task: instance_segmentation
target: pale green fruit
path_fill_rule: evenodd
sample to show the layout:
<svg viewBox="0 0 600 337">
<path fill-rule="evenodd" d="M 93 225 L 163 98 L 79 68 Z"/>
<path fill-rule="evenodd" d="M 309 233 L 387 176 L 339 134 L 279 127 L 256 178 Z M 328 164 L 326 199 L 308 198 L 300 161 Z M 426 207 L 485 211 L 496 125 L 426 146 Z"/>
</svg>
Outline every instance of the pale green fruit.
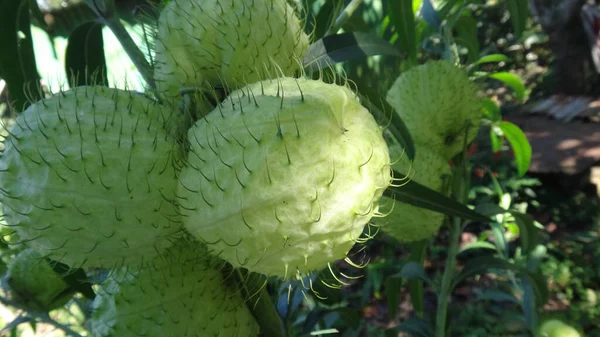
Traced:
<svg viewBox="0 0 600 337">
<path fill-rule="evenodd" d="M 114 274 L 100 286 L 93 304 L 94 310 L 90 326 L 93 337 L 163 336 L 186 337 L 207 336 L 230 337 L 254 337 L 258 335 L 259 327 L 247 306 L 240 292 L 231 278 L 225 279 L 216 267 L 220 266 L 206 257 L 206 250 L 186 244 L 173 247 L 150 266 L 138 272 L 124 270 Z"/>
<path fill-rule="evenodd" d="M 444 220 L 444 214 L 413 206 L 387 197 L 383 197 L 380 212 L 386 215 L 374 219 L 374 223 L 381 226 L 383 231 L 401 242 L 411 242 L 428 238 L 436 234 Z M 402 151 L 399 146 L 390 146 L 390 158 L 392 162 L 392 168 L 397 172 L 408 175 L 405 179 L 409 179 L 441 193 L 451 175 L 451 169 L 447 161 L 438 153 L 430 151 L 426 146 L 416 145 L 416 157 L 413 162 L 406 155 L 402 155 Z M 393 177 L 397 179 L 406 177 Z M 396 184 L 402 184 L 401 180 Z"/>
<path fill-rule="evenodd" d="M 158 39 L 156 43 L 156 63 L 154 75 L 158 90 L 167 94 L 176 95 L 181 87 L 197 87 L 210 89 L 216 86 L 222 86 L 234 89 L 264 79 L 292 75 L 300 68 L 299 61 L 303 56 L 309 45 L 309 37 L 304 33 L 302 25 L 293 8 L 284 0 L 173 0 L 161 12 L 158 25 Z"/>
<path fill-rule="evenodd" d="M 462 151 L 465 144 L 472 142 L 478 132 L 481 119 L 481 101 L 477 95 L 477 89 L 464 70 L 456 66 L 451 61 L 430 61 L 423 65 L 417 66 L 400 75 L 387 93 L 387 100 L 403 120 L 410 132 L 414 142 L 428 147 L 431 151 L 440 153 L 445 159 L 450 159 Z"/>
<path fill-rule="evenodd" d="M 343 259 L 360 237 L 365 225 L 378 210 L 378 201 L 390 181 L 389 156 L 381 128 L 349 88 L 306 79 L 281 78 L 253 84 L 232 93 L 224 103 L 190 129 L 188 137 L 191 147 L 187 164 L 180 177 L 179 198 L 185 226 L 196 237 L 204 241 L 221 257 L 237 267 L 243 267 L 255 272 L 283 277 L 318 270 L 339 259 Z"/>
<path fill-rule="evenodd" d="M 175 201 L 180 143 L 171 134 L 179 119 L 178 115 L 139 94 L 101 87 L 78 87 L 34 104 L 18 116 L 5 143 L 5 148 L 0 159 L 0 196 L 7 225 L 15 230 L 21 239 L 43 255 L 73 267 L 90 267 L 137 266 L 172 244 L 171 239 L 183 229 Z"/>
<path fill-rule="evenodd" d="M 46 259 L 32 249 L 26 249 L 18 254 L 11 262 L 9 266 L 6 278 L 7 283 L 10 289 L 9 293 L 12 300 L 22 306 L 24 309 L 36 312 L 45 312 L 55 309 L 64 305 L 71 299 L 73 292 L 65 281 L 63 281 L 60 275 L 54 271 Z"/>
<path fill-rule="evenodd" d="M 552 319 L 544 322 L 540 327 L 540 337 L 583 337 L 576 329 L 568 325 L 561 321 L 556 319 Z"/>
</svg>

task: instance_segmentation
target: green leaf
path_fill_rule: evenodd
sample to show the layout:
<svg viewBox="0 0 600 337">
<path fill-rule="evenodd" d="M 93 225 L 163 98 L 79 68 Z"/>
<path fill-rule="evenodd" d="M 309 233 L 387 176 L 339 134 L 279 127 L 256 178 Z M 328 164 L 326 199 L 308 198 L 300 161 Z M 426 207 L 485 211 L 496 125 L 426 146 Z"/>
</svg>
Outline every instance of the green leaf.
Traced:
<svg viewBox="0 0 600 337">
<path fill-rule="evenodd" d="M 376 119 L 377 121 L 386 122 L 387 128 L 390 132 L 403 148 L 409 159 L 414 160 L 416 151 L 414 143 L 409 131 L 402 119 L 394 110 L 385 99 L 381 99 L 381 94 L 368 87 L 362 86 L 360 90 L 359 96 L 363 105 L 367 108 Z M 376 100 L 378 96 L 380 99 Z M 389 113 L 384 113 L 385 111 Z"/>
<path fill-rule="evenodd" d="M 502 138 L 495 133 L 493 129 L 490 129 L 490 140 L 493 152 L 496 153 L 501 150 L 502 144 Z"/>
<path fill-rule="evenodd" d="M 91 300 L 95 298 L 95 293 L 93 290 L 92 285 L 85 272 L 83 269 L 73 269 L 66 265 L 55 261 L 48 260 L 49 264 L 57 274 L 61 275 L 61 278 L 74 290 L 80 293 L 85 297 Z"/>
<path fill-rule="evenodd" d="M 508 9 L 510 14 L 510 17 L 516 39 L 520 39 L 525 31 L 528 17 L 529 17 L 528 2 L 521 0 L 507 0 Z"/>
<path fill-rule="evenodd" d="M 493 63 L 506 62 L 510 62 L 511 60 L 510 58 L 503 54 L 492 54 L 488 55 L 485 55 L 475 62 L 477 64 Z"/>
<path fill-rule="evenodd" d="M 486 99 L 482 99 L 483 108 L 483 112 L 486 118 L 487 118 L 494 122 L 501 121 L 501 114 L 499 106 L 492 100 L 488 98 L 484 98 Z"/>
<path fill-rule="evenodd" d="M 335 19 L 334 14 L 336 12 L 334 4 L 341 5 L 341 2 L 330 0 L 324 3 L 320 8 L 318 13 L 315 19 L 315 24 L 314 37 L 317 39 L 324 37 L 332 23 Z"/>
<path fill-rule="evenodd" d="M 68 39 L 65 58 L 65 67 L 68 80 L 71 87 L 87 85 L 99 85 L 108 86 L 107 70 L 102 33 L 102 25 L 95 22 L 87 22 L 80 25 L 72 31 Z"/>
<path fill-rule="evenodd" d="M 526 174 L 531 162 L 532 152 L 531 146 L 522 130 L 517 126 L 510 122 L 503 121 L 498 125 L 511 146 L 515 155 L 515 159 L 517 164 L 518 173 L 521 177 Z"/>
<path fill-rule="evenodd" d="M 457 33 L 457 37 L 455 39 L 456 42 L 466 47 L 468 51 L 468 63 L 476 62 L 480 52 L 480 48 L 477 31 L 477 21 L 473 17 L 470 11 L 463 10 L 461 16 L 454 25 L 454 29 L 455 29 Z"/>
<path fill-rule="evenodd" d="M 401 50 L 405 51 L 408 55 L 409 60 L 412 64 L 416 64 L 417 58 L 417 51 L 416 28 L 415 18 L 413 10 L 413 5 L 411 0 L 396 0 L 389 2 L 390 10 L 390 18 L 397 34 L 397 42 L 399 45 Z"/>
<path fill-rule="evenodd" d="M 414 206 L 457 217 L 464 219 L 477 221 L 490 222 L 491 219 L 472 210 L 466 206 L 450 198 L 443 194 L 411 180 L 403 184 L 399 187 L 393 186 L 385 190 L 384 194 L 389 197 L 401 202 L 405 202 Z M 394 171 L 394 176 L 399 177 L 407 176 Z"/>
<path fill-rule="evenodd" d="M 408 279 L 416 279 L 424 281 L 429 283 L 433 282 L 428 278 L 422 266 L 418 262 L 410 261 L 404 264 L 400 272 L 390 277 L 394 277 Z"/>
<path fill-rule="evenodd" d="M 388 277 L 385 281 L 385 288 L 386 298 L 388 302 L 388 309 L 392 318 L 396 315 L 398 307 L 400 300 L 402 289 L 404 284 L 404 280 L 399 277 Z"/>
<path fill-rule="evenodd" d="M 421 17 L 435 30 L 439 30 L 441 23 L 440 16 L 437 11 L 433 8 L 432 0 L 423 0 L 421 11 Z"/>
<path fill-rule="evenodd" d="M 424 285 L 422 280 L 416 279 L 410 279 L 408 282 L 409 293 L 411 296 L 411 302 L 413 306 L 413 309 L 419 317 L 423 317 L 425 308 L 424 299 Z M 422 267 L 424 263 L 426 254 L 426 249 L 430 240 L 427 239 L 419 241 L 410 243 L 409 246 L 410 253 L 409 260 L 417 264 Z"/>
<path fill-rule="evenodd" d="M 496 251 L 496 247 L 495 245 L 485 241 L 478 241 L 480 242 L 476 242 L 469 244 L 461 249 L 460 249 L 459 253 L 462 253 L 470 250 L 479 249 L 486 249 Z"/>
<path fill-rule="evenodd" d="M 539 232 L 534 223 L 534 219 L 530 216 L 516 211 L 509 212 L 512 214 L 519 229 L 520 241 L 522 250 L 524 254 L 528 255 L 537 246 L 538 242 L 538 237 L 537 233 Z"/>
<path fill-rule="evenodd" d="M 488 74 L 487 76 L 502 82 L 512 89 L 515 93 L 517 97 L 520 101 L 524 101 L 526 94 L 526 88 L 524 84 L 519 77 L 513 74 L 506 72 L 495 72 L 497 73 Z"/>
<path fill-rule="evenodd" d="M 398 57 L 403 56 L 401 52 L 387 41 L 374 34 L 368 33 L 341 33 L 343 34 L 330 35 L 323 38 L 312 44 L 308 49 L 303 60 L 303 66 L 309 70 L 315 70 L 325 68 L 335 63 L 363 57 L 378 55 L 396 56 Z"/>
<path fill-rule="evenodd" d="M 493 271 L 494 270 L 504 270 L 516 272 L 525 277 L 529 281 L 536 298 L 539 300 L 537 304 L 543 304 L 547 299 L 547 291 L 545 279 L 538 274 L 531 272 L 524 268 L 501 258 L 492 256 L 484 256 L 471 259 L 458 274 L 453 277 L 452 288 L 454 288 L 461 282 L 467 278 L 475 275 Z"/>
<path fill-rule="evenodd" d="M 413 337 L 433 337 L 434 333 L 430 323 L 424 320 L 417 317 L 410 317 L 397 327 L 397 331 L 408 334 Z"/>
<path fill-rule="evenodd" d="M 35 57 L 29 19 L 28 0 L 0 0 L 0 75 L 5 81 L 10 94 L 12 106 L 18 111 L 22 111 L 30 104 L 29 99 L 37 101 L 41 96 L 38 89 L 40 77 L 36 68 Z"/>
</svg>

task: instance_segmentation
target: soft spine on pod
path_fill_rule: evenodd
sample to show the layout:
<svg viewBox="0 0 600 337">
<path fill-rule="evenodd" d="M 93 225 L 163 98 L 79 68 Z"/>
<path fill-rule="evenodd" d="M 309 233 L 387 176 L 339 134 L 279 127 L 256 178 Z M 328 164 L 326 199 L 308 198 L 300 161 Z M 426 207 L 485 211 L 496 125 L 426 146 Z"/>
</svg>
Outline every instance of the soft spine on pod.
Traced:
<svg viewBox="0 0 600 337">
<path fill-rule="evenodd" d="M 181 158 L 180 142 L 174 133 L 179 123 L 179 116 L 141 95 L 125 91 L 100 87 L 77 87 L 31 105 L 28 109 L 19 115 L 10 129 L 0 161 L 0 196 L 7 225 L 14 229 L 22 240 L 41 254 L 73 267 L 95 267 L 138 266 L 170 245 L 173 237 L 177 236 L 182 227 L 175 199 L 177 180 L 176 174 Z"/>
<path fill-rule="evenodd" d="M 232 279 L 225 279 L 218 268 L 223 264 L 207 256 L 201 245 L 184 242 L 170 248 L 150 265 L 139 271 L 132 271 L 124 269 L 114 273 L 99 286 L 93 305 L 93 313 L 90 326 L 93 337 L 116 336 L 171 336 L 184 337 L 207 336 L 232 337 L 254 337 L 258 335 L 259 327 Z"/>
<path fill-rule="evenodd" d="M 366 223 L 378 212 L 378 200 L 391 181 L 388 149 L 382 135 L 382 129 L 347 87 L 306 79 L 281 78 L 254 83 L 232 93 L 223 104 L 193 126 L 189 131 L 190 150 L 186 166 L 182 170 L 178 192 L 184 224 L 190 233 L 202 240 L 219 256 L 237 267 L 243 267 L 255 272 L 283 277 L 320 269 L 337 260 L 343 259 L 361 235 Z"/>
<path fill-rule="evenodd" d="M 430 61 L 422 65 L 414 67 L 400 75 L 389 90 L 386 98 L 388 102 L 400 116 L 408 128 L 415 143 L 425 145 L 432 151 L 439 153 L 446 159 L 450 159 L 462 151 L 465 145 L 473 141 L 478 132 L 482 116 L 481 111 L 481 101 L 477 95 L 477 89 L 464 70 L 456 66 L 450 61 L 443 60 L 439 61 Z"/>
<path fill-rule="evenodd" d="M 159 91 L 169 95 L 178 95 L 178 89 L 185 87 L 198 87 L 210 90 L 214 87 L 221 86 L 232 89 L 263 79 L 293 74 L 300 69 L 299 58 L 302 58 L 309 45 L 309 37 L 304 33 L 302 25 L 293 8 L 284 0 L 176 0 L 169 3 L 161 12 L 159 20 L 156 47 L 156 63 L 154 75 Z"/>
<path fill-rule="evenodd" d="M 36 312 L 46 312 L 60 307 L 64 305 L 71 299 L 73 292 L 67 283 L 61 279 L 60 275 L 54 271 L 49 263 L 38 253 L 31 249 L 26 249 L 17 254 L 10 264 L 6 276 L 6 280 L 9 287 L 9 292 L 11 300 L 19 304 L 25 309 Z"/>
<path fill-rule="evenodd" d="M 436 234 L 444 221 L 444 214 L 417 207 L 409 204 L 400 202 L 388 197 L 382 197 L 381 212 L 387 216 L 374 219 L 374 223 L 381 226 L 383 231 L 401 242 L 412 242 L 428 238 Z M 412 161 L 404 155 L 400 145 L 392 143 L 389 147 L 392 167 L 395 171 L 407 175 L 403 177 L 396 177 L 400 183 L 406 179 L 410 179 L 420 184 L 439 192 L 444 192 L 452 172 L 447 160 L 438 153 L 431 151 L 425 146 L 416 144 L 416 159 Z"/>
</svg>

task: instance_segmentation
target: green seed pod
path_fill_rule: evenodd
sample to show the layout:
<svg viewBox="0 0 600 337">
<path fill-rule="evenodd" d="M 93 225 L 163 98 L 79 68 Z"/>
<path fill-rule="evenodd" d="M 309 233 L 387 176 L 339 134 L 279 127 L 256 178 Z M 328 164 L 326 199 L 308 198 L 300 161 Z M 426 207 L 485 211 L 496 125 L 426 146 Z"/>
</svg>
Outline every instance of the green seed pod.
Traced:
<svg viewBox="0 0 600 337">
<path fill-rule="evenodd" d="M 237 267 L 243 267 L 255 272 L 283 277 L 318 270 L 339 259 L 343 259 L 359 238 L 365 225 L 378 210 L 378 200 L 390 182 L 389 153 L 381 129 L 349 88 L 306 79 L 282 78 L 255 83 L 232 93 L 225 102 L 190 129 L 188 137 L 191 143 L 187 166 L 182 170 L 179 189 L 180 206 L 186 228 L 195 236 L 204 241 L 221 257 Z"/>
<path fill-rule="evenodd" d="M 540 337 L 584 337 L 576 329 L 570 326 L 559 320 L 555 319 L 551 319 L 544 322 L 540 327 Z"/>
<path fill-rule="evenodd" d="M 5 149 L 0 158 L 0 196 L 7 225 L 14 229 L 21 239 L 43 255 L 73 267 L 91 267 L 136 266 L 171 244 L 172 237 L 181 231 L 182 225 L 174 198 L 177 186 L 176 170 L 180 164 L 180 144 L 171 133 L 179 117 L 142 95 L 120 90 L 98 87 L 78 87 L 34 104 L 18 116 L 5 141 Z"/>
<path fill-rule="evenodd" d="M 383 197 L 381 212 L 387 216 L 374 219 L 375 225 L 380 225 L 383 231 L 401 242 L 412 242 L 428 238 L 436 234 L 445 219 L 443 214 L 396 201 L 388 197 Z M 402 150 L 397 146 L 390 146 L 390 155 L 392 162 L 392 168 L 396 171 L 407 175 L 407 178 L 434 190 L 441 192 L 447 180 L 451 174 L 451 169 L 447 161 L 440 154 L 430 151 L 426 146 L 416 146 L 416 157 L 414 161 L 409 160 L 407 156 L 401 156 Z"/>
<path fill-rule="evenodd" d="M 100 286 L 93 304 L 94 312 L 91 320 L 90 329 L 93 337 L 162 336 L 192 337 L 199 336 L 242 337 L 254 337 L 258 335 L 259 327 L 245 303 L 240 291 L 234 284 L 232 279 L 224 279 L 214 262 L 206 258 L 205 250 L 179 244 L 169 249 L 167 254 L 155 259 L 155 263 L 139 272 L 123 271 L 114 274 Z"/>
<path fill-rule="evenodd" d="M 387 101 L 397 112 L 409 129 L 415 143 L 426 145 L 433 151 L 440 153 L 445 159 L 450 159 L 462 151 L 465 144 L 472 142 L 478 132 L 481 119 L 481 102 L 477 95 L 477 89 L 464 70 L 455 66 L 451 61 L 431 61 L 423 65 L 417 66 L 400 75 L 387 93 Z"/>
<path fill-rule="evenodd" d="M 74 293 L 69 286 L 40 254 L 31 249 L 26 249 L 18 254 L 11 262 L 8 269 L 6 280 L 9 287 L 9 292 L 11 300 L 22 306 L 24 309 L 35 312 L 46 312 L 64 306 L 71 298 Z"/>
<path fill-rule="evenodd" d="M 178 90 L 183 87 L 198 87 L 211 89 L 216 86 L 224 86 L 232 89 L 264 79 L 292 75 L 300 68 L 298 59 L 302 58 L 309 45 L 309 37 L 304 33 L 302 25 L 293 8 L 284 0 L 174 0 L 167 5 L 160 14 L 156 47 L 156 65 L 154 74 L 158 90 L 171 95 L 178 95 Z"/>
</svg>

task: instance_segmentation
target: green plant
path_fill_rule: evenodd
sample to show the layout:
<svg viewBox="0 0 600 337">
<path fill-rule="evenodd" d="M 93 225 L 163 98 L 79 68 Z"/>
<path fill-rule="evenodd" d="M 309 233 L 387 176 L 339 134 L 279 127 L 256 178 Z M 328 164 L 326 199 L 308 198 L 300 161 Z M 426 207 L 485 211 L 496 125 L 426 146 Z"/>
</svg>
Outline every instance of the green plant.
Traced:
<svg viewBox="0 0 600 337">
<path fill-rule="evenodd" d="M 7 164 L 0 177 L 6 222 L 28 244 L 71 267 L 61 273 L 63 280 L 93 304 L 92 334 L 192 334 L 191 328 L 229 335 L 302 336 L 355 330 L 384 335 L 352 313 L 338 290 L 356 285 L 362 252 L 368 257 L 374 227 L 365 224 L 384 211 L 378 209 L 381 194 L 410 210 L 424 209 L 433 226 L 408 245 L 410 255 L 405 261 L 373 264 L 366 289 L 386 298 L 394 308 L 400 295 L 397 285 L 407 282 L 417 317 L 387 331 L 442 336 L 453 333 L 448 327 L 450 298 L 457 285 L 469 277 L 491 271 L 509 279 L 523 295 L 522 304 L 529 330 L 535 334 L 538 308 L 546 296 L 535 265 L 536 229 L 530 218 L 509 207 L 467 207 L 472 162 L 464 153 L 481 124 L 490 129 L 490 137 L 500 144 L 505 137 L 514 148 L 520 174 L 526 171 L 531 152 L 519 128 L 502 120 L 497 105 L 477 98 L 475 81 L 495 79 L 508 84 L 521 99 L 526 94 L 519 79 L 506 73 L 477 71 L 481 64 L 508 61 L 502 54 L 479 57 L 475 25 L 466 3 L 444 2 L 435 8 L 430 1 L 380 2 L 395 14 L 375 23 L 381 36 L 355 31 L 361 1 L 351 0 L 346 7 L 307 1 L 303 8 L 308 18 L 317 7 L 320 18 L 306 28 L 316 38 L 311 45 L 287 2 L 262 2 L 213 1 L 201 9 L 189 0 L 168 3 L 158 19 L 158 41 L 148 43 L 151 55 L 144 55 L 122 25 L 114 1 L 87 1 L 95 14 L 118 38 L 147 83 L 147 98 L 124 88 L 109 90 L 99 74 L 87 69 L 106 69 L 104 61 L 86 59 L 82 68 L 66 61 L 66 69 L 79 69 L 86 85 L 69 78 L 70 88 L 42 101 L 32 98 L 30 110 L 15 109 L 19 114 L 2 159 L 24 165 L 43 204 L 24 200 L 16 166 Z M 458 239 L 469 221 L 501 226 L 514 221 L 522 238 L 519 254 L 509 254 L 499 248 L 505 242 L 497 241 L 498 255 L 474 258 L 457 269 Z M 382 88 L 371 90 L 370 82 L 350 81 L 360 72 L 357 66 L 347 78 L 340 63 L 356 61 L 359 56 L 390 56 L 410 81 L 424 82 L 429 88 L 397 84 L 391 92 L 401 96 L 385 102 Z M 441 225 L 442 213 L 448 216 L 445 272 L 437 279 L 430 279 L 423 268 L 428 237 Z M 47 189 L 91 194 L 99 203 L 86 209 L 58 207 L 64 203 L 81 201 L 70 196 L 57 205 Z M 438 301 L 431 325 L 425 320 L 424 285 L 432 286 Z M 177 255 L 185 230 L 204 242 L 188 242 L 202 253 L 189 256 Z M 104 46 L 89 29 L 88 34 L 72 34 L 68 45 Z M 79 333 L 45 316 L 27 315 L 9 326 L 32 320 L 50 322 L 74 337 Z M 390 182 L 390 165 L 399 179 L 414 165 L 421 177 Z M 392 138 L 394 156 L 403 151 L 407 156 L 396 166 L 382 133 Z M 397 74 L 381 73 L 379 79 L 366 68 L 371 80 L 391 83 Z M 170 226 L 152 226 L 157 211 Z M 208 324 L 189 313 L 217 317 L 216 322 Z M 0 76 L 15 67 L 2 58 Z M 48 102 L 67 107 L 43 113 Z M 456 90 L 435 90 L 444 79 Z M 111 116 L 119 116 L 117 128 L 109 128 Z M 266 21 L 271 5 L 280 14 Z M 69 232 L 57 229 L 72 223 L 78 225 Z M 27 82 L 11 79 L 11 89 Z M 232 326 L 224 313 L 238 317 Z M 79 170 L 68 170 L 71 158 Z M 386 279 L 378 276 L 377 267 L 386 272 Z M 94 228 L 111 229 L 109 236 Z M 53 226 L 36 227 L 50 220 Z M 292 76 L 303 67 L 302 76 Z M 195 307 L 201 300 L 207 307 Z"/>
</svg>

